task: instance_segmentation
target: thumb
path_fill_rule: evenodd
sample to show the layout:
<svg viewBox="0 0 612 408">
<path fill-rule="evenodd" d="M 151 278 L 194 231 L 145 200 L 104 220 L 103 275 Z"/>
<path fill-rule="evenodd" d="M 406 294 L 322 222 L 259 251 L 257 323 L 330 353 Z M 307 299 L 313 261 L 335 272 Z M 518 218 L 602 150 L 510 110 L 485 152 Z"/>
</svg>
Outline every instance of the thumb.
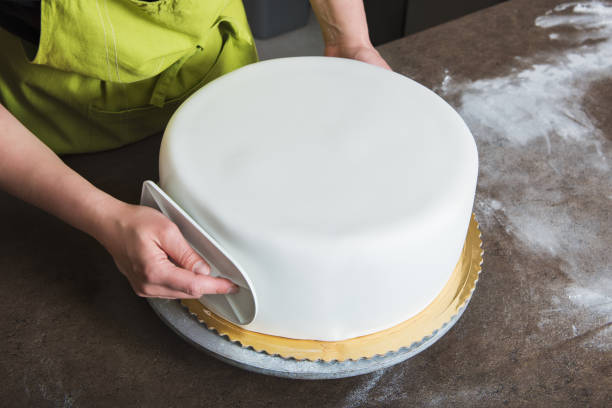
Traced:
<svg viewBox="0 0 612 408">
<path fill-rule="evenodd" d="M 189 244 L 185 239 L 178 228 L 175 224 L 169 224 L 173 227 L 169 227 L 160 237 L 160 246 L 172 260 L 175 263 L 182 268 L 199 274 L 206 275 L 210 275 L 210 266 Z"/>
</svg>

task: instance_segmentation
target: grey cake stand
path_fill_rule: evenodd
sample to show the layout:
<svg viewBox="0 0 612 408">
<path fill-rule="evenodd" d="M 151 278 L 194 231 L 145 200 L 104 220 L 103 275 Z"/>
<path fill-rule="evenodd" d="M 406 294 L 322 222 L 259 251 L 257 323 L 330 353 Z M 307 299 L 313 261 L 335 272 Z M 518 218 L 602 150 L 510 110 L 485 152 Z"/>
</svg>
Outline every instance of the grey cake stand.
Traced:
<svg viewBox="0 0 612 408">
<path fill-rule="evenodd" d="M 443 336 L 459 319 L 469 303 L 469 298 L 466 303 L 450 321 L 430 336 L 398 351 L 367 359 L 328 362 L 288 359 L 255 351 L 250 348 L 245 348 L 210 330 L 193 316 L 176 300 L 154 299 L 148 299 L 150 305 L 161 319 L 176 333 L 199 349 L 229 364 L 252 372 L 286 378 L 299 379 L 334 379 L 355 376 L 368 373 L 394 365 L 404 361 L 427 349 Z"/>
</svg>

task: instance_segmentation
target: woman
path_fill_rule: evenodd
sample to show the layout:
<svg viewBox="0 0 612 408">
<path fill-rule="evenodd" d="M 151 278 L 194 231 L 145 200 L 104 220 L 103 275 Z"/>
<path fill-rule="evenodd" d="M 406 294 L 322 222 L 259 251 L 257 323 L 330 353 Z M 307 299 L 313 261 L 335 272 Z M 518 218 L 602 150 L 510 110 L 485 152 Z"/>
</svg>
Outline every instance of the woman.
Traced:
<svg viewBox="0 0 612 408">
<path fill-rule="evenodd" d="M 139 1 L 134 0 L 12 1 L 0 0 L 0 44 L 2 51 L 0 68 L 0 188 L 47 211 L 98 240 L 109 252 L 138 295 L 163 298 L 196 298 L 209 293 L 232 293 L 239 289 L 226 279 L 209 277 L 209 265 L 190 247 L 174 224 L 156 210 L 122 202 L 96 188 L 62 162 L 58 154 L 99 151 L 119 147 L 161 131 L 172 113 L 188 95 L 216 77 L 258 59 L 241 0 L 173 0 Z M 322 28 L 327 56 L 353 58 L 389 69 L 369 40 L 362 0 L 310 0 Z"/>
</svg>

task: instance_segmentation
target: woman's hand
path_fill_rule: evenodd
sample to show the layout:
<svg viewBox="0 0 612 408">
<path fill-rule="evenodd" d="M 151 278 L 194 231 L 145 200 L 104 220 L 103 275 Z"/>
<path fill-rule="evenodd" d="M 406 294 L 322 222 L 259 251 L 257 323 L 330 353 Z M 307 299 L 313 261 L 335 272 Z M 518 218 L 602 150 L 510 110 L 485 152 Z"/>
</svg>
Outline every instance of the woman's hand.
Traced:
<svg viewBox="0 0 612 408">
<path fill-rule="evenodd" d="M 314 12 L 319 22 L 325 44 L 325 56 L 348 58 L 366 62 L 390 70 L 389 66 L 370 42 L 363 0 L 310 0 Z"/>
<path fill-rule="evenodd" d="M 387 63 L 380 55 L 378 51 L 369 43 L 364 45 L 352 46 L 334 45 L 325 47 L 325 56 L 355 59 L 364 62 L 381 67 L 386 69 L 391 70 L 390 66 Z"/>
<path fill-rule="evenodd" d="M 0 189 L 5 190 L 9 193 L 46 211 L 94 237 L 106 247 L 113 257 L 122 273 L 126 276 L 137 294 L 143 296 L 173 298 L 197 298 L 206 293 L 226 293 L 239 290 L 230 281 L 208 276 L 209 267 L 186 242 L 175 225 L 160 213 L 150 208 L 126 204 L 98 189 L 63 163 L 56 155 L 14 117 L 10 112 L 0 105 Z"/>
<path fill-rule="evenodd" d="M 101 242 L 112 255 L 120 271 L 126 276 L 137 295 L 145 297 L 172 298 L 198 298 L 205 294 L 219 294 L 234 293 L 238 291 L 238 287 L 228 280 L 209 276 L 210 267 L 191 247 L 186 241 L 175 224 L 159 212 L 147 207 L 119 203 L 119 208 L 112 211 L 112 217 L 100 238 Z"/>
</svg>

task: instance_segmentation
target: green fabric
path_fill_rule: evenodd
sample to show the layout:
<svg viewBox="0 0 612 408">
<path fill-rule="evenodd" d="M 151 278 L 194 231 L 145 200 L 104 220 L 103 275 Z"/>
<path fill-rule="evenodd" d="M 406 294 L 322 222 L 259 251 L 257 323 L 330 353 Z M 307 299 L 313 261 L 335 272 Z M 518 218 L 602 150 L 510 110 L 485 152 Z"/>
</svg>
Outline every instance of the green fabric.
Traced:
<svg viewBox="0 0 612 408">
<path fill-rule="evenodd" d="M 171 115 L 185 98 L 208 82 L 228 72 L 258 59 L 241 0 L 160 0 L 153 2 L 130 0 L 81 0 L 61 1 L 43 0 L 41 8 L 41 36 L 39 48 L 33 61 L 29 60 L 21 40 L 0 29 L 0 102 L 37 136 L 57 153 L 91 152 L 119 147 L 163 130 Z"/>
</svg>

